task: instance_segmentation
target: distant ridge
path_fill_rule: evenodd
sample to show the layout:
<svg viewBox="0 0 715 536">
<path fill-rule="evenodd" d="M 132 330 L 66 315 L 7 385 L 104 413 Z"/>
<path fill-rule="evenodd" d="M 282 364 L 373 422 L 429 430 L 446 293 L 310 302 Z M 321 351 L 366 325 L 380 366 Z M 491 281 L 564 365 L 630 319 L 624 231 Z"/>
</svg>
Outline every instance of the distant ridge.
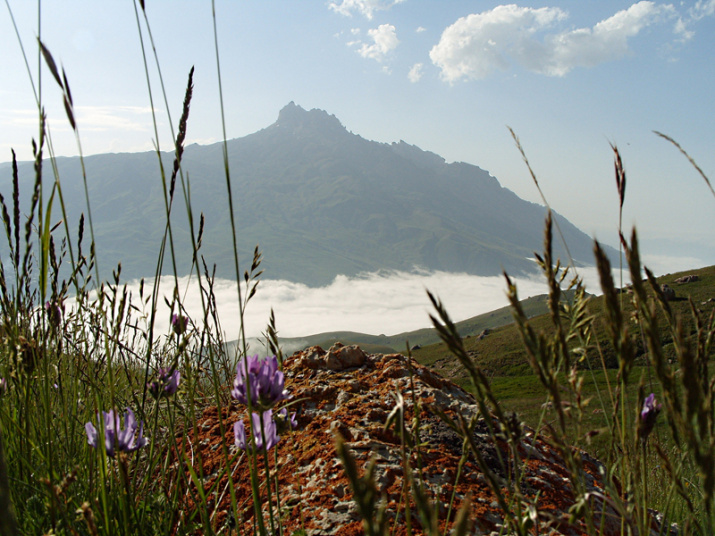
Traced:
<svg viewBox="0 0 715 536">
<path fill-rule="evenodd" d="M 329 283 L 339 274 L 352 275 L 386 269 L 410 271 L 416 269 L 494 275 L 505 269 L 516 275 L 534 271 L 533 252 L 542 250 L 545 208 L 522 200 L 479 167 L 464 163 L 446 163 L 443 158 L 402 141 L 390 144 L 369 141 L 348 131 L 336 117 L 318 109 L 308 111 L 292 102 L 280 110 L 276 122 L 251 135 L 227 141 L 242 268 L 249 264 L 254 245 L 259 244 L 264 256 L 265 277 L 300 282 L 315 286 Z M 156 154 L 148 152 L 131 154 L 104 154 L 85 158 L 100 264 L 106 278 L 120 261 L 124 279 L 154 275 L 159 247 L 166 223 L 163 194 Z M 223 143 L 205 146 L 189 145 L 184 152 L 183 171 L 189 177 L 195 229 L 202 211 L 206 220 L 201 252 L 209 265 L 217 264 L 217 275 L 235 278 L 222 151 Z M 73 228 L 85 207 L 78 158 L 60 158 L 58 163 L 69 219 Z M 190 238 L 182 190 L 177 183 L 172 218 L 179 275 L 187 273 L 191 262 Z M 556 216 L 576 262 L 592 264 L 591 239 L 564 218 Z M 28 203 L 33 174 L 32 163 L 20 164 L 24 203 Z M 8 168 L 0 179 L 0 192 L 9 196 L 11 179 Z M 173 153 L 164 153 L 165 169 L 170 169 Z M 162 273 L 173 273 L 171 263 L 167 259 Z M 555 241 L 557 255 L 565 258 L 564 252 Z"/>
</svg>

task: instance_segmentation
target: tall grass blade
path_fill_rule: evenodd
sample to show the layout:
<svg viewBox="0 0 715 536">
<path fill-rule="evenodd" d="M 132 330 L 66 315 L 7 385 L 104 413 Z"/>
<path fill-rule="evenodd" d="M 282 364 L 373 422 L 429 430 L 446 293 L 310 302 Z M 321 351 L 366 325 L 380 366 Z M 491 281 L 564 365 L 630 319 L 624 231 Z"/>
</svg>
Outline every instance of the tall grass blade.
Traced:
<svg viewBox="0 0 715 536">
<path fill-rule="evenodd" d="M 682 148 L 680 144 L 671 137 L 658 131 L 654 131 L 655 134 L 659 136 L 673 144 L 688 160 L 691 164 L 698 172 L 705 181 L 714 197 L 715 195 L 715 190 L 712 185 L 710 181 L 704 172 L 691 156 Z"/>
<path fill-rule="evenodd" d="M 521 143 L 518 137 L 511 127 L 507 127 L 518 149 L 542 200 L 542 201 L 550 212 L 551 208 L 540 186 L 536 175 L 531 166 Z M 562 243 L 570 261 L 570 265 L 575 268 L 575 263 L 571 254 L 567 243 L 557 221 L 556 220 L 555 225 Z"/>
<path fill-rule="evenodd" d="M 3 444 L 3 430 L 0 428 L 0 534 L 10 536 L 18 536 L 20 533 L 11 499 L 10 485 L 8 477 L 8 469 L 5 460 L 5 454 Z"/>
<path fill-rule="evenodd" d="M 56 81 L 60 88 L 64 90 L 64 87 L 57 68 L 56 64 L 52 55 L 45 45 L 42 42 L 38 37 L 38 43 L 43 56 L 48 67 L 52 75 Z"/>
</svg>

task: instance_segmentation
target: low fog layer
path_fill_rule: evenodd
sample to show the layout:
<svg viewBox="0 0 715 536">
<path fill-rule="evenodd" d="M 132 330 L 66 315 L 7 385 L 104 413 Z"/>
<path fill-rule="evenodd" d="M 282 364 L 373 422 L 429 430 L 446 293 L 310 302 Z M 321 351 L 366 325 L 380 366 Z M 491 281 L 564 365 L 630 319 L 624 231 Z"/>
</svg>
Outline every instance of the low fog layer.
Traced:
<svg viewBox="0 0 715 536">
<path fill-rule="evenodd" d="M 443 301 L 454 322 L 507 306 L 505 279 L 501 276 L 487 277 L 442 272 L 428 273 L 391 272 L 367 273 L 359 277 L 337 276 L 330 285 L 316 288 L 284 280 L 262 280 L 255 295 L 249 303 L 245 321 L 246 337 L 251 338 L 260 337 L 266 328 L 272 307 L 275 313 L 279 336 L 292 338 L 333 331 L 350 331 L 378 335 L 393 335 L 431 326 L 428 314 L 433 311 L 425 290 L 430 291 Z M 218 278 L 213 285 L 222 328 L 226 341 L 236 340 L 240 333 L 236 282 Z M 182 277 L 179 281 L 181 301 L 192 320 L 202 316 L 201 298 L 194 278 Z M 643 259 L 656 275 L 701 267 L 696 259 L 650 257 Z M 520 299 L 546 293 L 547 289 L 542 278 L 515 278 Z M 588 293 L 601 294 L 596 268 L 580 268 L 577 273 L 584 279 Z M 169 332 L 170 314 L 162 298 L 155 332 L 160 334 Z M 161 294 L 170 300 L 173 292 L 174 277 L 164 276 L 161 280 Z M 134 297 L 138 296 L 139 282 L 134 280 L 127 287 Z M 613 275 L 616 286 L 620 284 L 617 266 Z M 624 272 L 624 285 L 629 282 L 628 274 Z M 146 280 L 145 294 L 152 281 Z"/>
<path fill-rule="evenodd" d="M 260 282 L 257 292 L 248 305 L 245 328 L 247 337 L 260 337 L 268 322 L 271 308 L 275 311 L 276 322 L 280 337 L 300 337 L 324 332 L 345 331 L 391 335 L 431 326 L 428 316 L 431 306 L 425 290 L 429 290 L 442 300 L 454 320 L 458 321 L 503 307 L 507 304 L 504 277 L 485 277 L 440 272 L 434 273 L 420 273 L 386 272 L 369 274 L 359 277 L 338 276 L 329 286 L 314 288 L 284 280 L 265 280 Z M 215 281 L 214 290 L 223 331 L 227 342 L 239 338 L 238 302 L 235 282 L 223 279 Z M 179 279 L 181 301 L 191 318 L 198 319 L 202 317 L 202 305 L 195 281 L 184 277 Z M 546 286 L 541 278 L 518 278 L 517 283 L 520 298 L 546 293 Z M 582 269 L 578 272 L 584 279 L 590 292 L 599 293 L 595 269 Z M 169 310 L 162 304 L 157 321 L 157 333 L 166 333 L 169 329 Z M 163 277 L 161 281 L 161 293 L 170 299 L 173 289 L 173 277 Z M 138 281 L 127 285 L 134 296 L 138 296 Z"/>
</svg>

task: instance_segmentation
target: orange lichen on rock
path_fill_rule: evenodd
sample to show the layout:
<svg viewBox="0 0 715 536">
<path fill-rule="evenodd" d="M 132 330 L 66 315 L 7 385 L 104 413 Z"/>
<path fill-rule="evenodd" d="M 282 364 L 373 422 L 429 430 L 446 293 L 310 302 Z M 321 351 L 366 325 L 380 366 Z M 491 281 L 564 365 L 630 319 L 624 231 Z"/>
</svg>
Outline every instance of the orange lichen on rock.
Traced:
<svg viewBox="0 0 715 536">
<path fill-rule="evenodd" d="M 392 535 L 406 535 L 405 503 L 410 500 L 412 534 L 422 534 L 422 528 L 403 474 L 402 448 L 399 432 L 384 425 L 396 402 L 398 392 L 404 399 L 405 424 L 412 426 L 415 402 L 420 409 L 419 456 L 412 448 L 409 459 L 415 477 L 421 480 L 438 513 L 440 528 L 446 533 L 463 501 L 469 496 L 473 534 L 489 534 L 505 525 L 504 514 L 473 454 L 469 455 L 456 482 L 464 440 L 429 409 L 434 408 L 454 418 L 459 414 L 469 421 L 479 411 L 475 400 L 468 392 L 401 354 L 369 355 L 356 346 L 336 345 L 326 351 L 316 345 L 286 359 L 282 369 L 294 404 L 290 410 L 297 412 L 298 428 L 284 435 L 269 456 L 271 477 L 279 481 L 280 511 L 275 508 L 276 497 L 273 493 L 274 517 L 282 524 L 285 535 L 302 528 L 309 535 L 333 534 L 346 536 L 363 534 L 362 523 L 345 473 L 335 448 L 335 435 L 340 434 L 361 468 L 372 458 L 376 464 L 375 481 L 386 502 Z M 499 480 L 504 482 L 503 492 L 508 494 L 509 471 L 500 460 L 519 465 L 521 496 L 535 502 L 540 534 L 582 535 L 588 530 L 583 519 L 570 520 L 568 512 L 575 500 L 567 469 L 559 452 L 523 425 L 517 461 L 511 459 L 505 444 L 494 444 L 483 419 L 476 426 L 474 439 L 481 456 Z M 234 405 L 223 412 L 224 435 L 220 429 L 217 408 L 206 408 L 198 424 L 199 438 L 190 433 L 184 452 L 190 451 L 196 473 L 202 475 L 214 529 L 242 524 L 245 533 L 252 533 L 254 512 L 248 456 L 233 445 L 232 423 L 245 418 L 245 408 Z M 604 536 L 621 534 L 621 519 L 610 505 L 603 509 L 602 463 L 577 450 L 593 512 L 603 513 L 593 517 Z M 238 520 L 234 518 L 228 486 L 228 474 L 234 482 Z M 258 481 L 265 483 L 263 456 L 257 456 Z M 263 483 L 260 488 L 264 517 L 268 519 L 267 493 Z M 222 437 L 228 443 L 232 467 L 226 468 L 226 457 L 220 444 Z M 454 491 L 455 500 L 449 521 L 446 514 Z"/>
</svg>

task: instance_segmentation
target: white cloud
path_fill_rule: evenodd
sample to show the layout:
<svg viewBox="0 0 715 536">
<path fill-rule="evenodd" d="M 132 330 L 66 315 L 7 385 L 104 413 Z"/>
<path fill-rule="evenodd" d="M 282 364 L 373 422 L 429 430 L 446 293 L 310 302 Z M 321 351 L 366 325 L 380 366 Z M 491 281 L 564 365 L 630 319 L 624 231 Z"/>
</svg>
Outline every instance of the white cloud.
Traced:
<svg viewBox="0 0 715 536">
<path fill-rule="evenodd" d="M 695 32 L 690 28 L 703 18 L 715 15 L 715 0 L 698 0 L 695 5 L 689 8 L 685 17 L 679 17 L 674 28 L 674 32 L 680 36 L 680 41 L 684 42 L 694 38 Z"/>
<path fill-rule="evenodd" d="M 151 128 L 151 107 L 129 106 L 76 106 L 74 111 L 80 131 L 111 131 L 115 130 L 136 131 L 143 131 Z M 38 120 L 36 109 L 22 110 L 16 110 L 2 109 L 0 113 L 0 119 L 4 124 L 21 126 L 36 125 Z M 57 109 L 56 119 L 59 123 L 67 121 L 64 109 Z M 65 125 L 59 124 L 53 127 L 55 131 Z"/>
<path fill-rule="evenodd" d="M 426 28 L 420 26 L 414 31 L 417 33 L 421 33 L 427 30 L 426 29 Z"/>
<path fill-rule="evenodd" d="M 151 126 L 151 107 L 127 106 L 79 106 L 74 109 L 80 131 L 114 131 L 118 130 L 131 131 L 143 131 L 148 130 Z"/>
<path fill-rule="evenodd" d="M 445 29 L 438 44 L 434 46 L 430 52 L 431 61 L 441 69 L 443 78 L 448 81 L 455 81 L 463 77 L 479 79 L 487 76 L 497 69 L 503 69 L 509 66 L 506 55 L 512 50 L 525 50 L 534 45 L 532 36 L 536 31 L 550 25 L 555 21 L 566 18 L 566 13 L 557 8 L 531 8 L 512 5 L 502 5 L 488 11 L 463 17 Z"/>
<path fill-rule="evenodd" d="M 694 7 L 690 9 L 690 14 L 693 19 L 698 20 L 706 16 L 712 16 L 715 12 L 715 0 L 698 0 Z"/>
<path fill-rule="evenodd" d="M 694 38 L 695 32 L 689 29 L 689 25 L 683 18 L 679 18 L 674 28 L 674 33 L 680 35 L 680 41 L 684 42 Z"/>
<path fill-rule="evenodd" d="M 38 113 L 37 109 L 29 109 L 25 110 L 19 109 L 14 110 L 8 109 L 0 109 L 0 120 L 4 126 L 36 126 L 38 122 Z"/>
<path fill-rule="evenodd" d="M 369 20 L 373 20 L 374 12 L 388 9 L 397 4 L 404 2 L 406 0 L 343 0 L 340 2 L 329 2 L 329 8 L 337 13 L 346 16 L 352 16 L 354 12 L 364 16 Z"/>
<path fill-rule="evenodd" d="M 461 18 L 445 29 L 438 44 L 430 50 L 430 57 L 434 64 L 440 68 L 442 77 L 445 81 L 453 82 L 462 78 L 481 79 L 497 70 L 504 69 L 515 63 L 531 71 L 551 76 L 563 76 L 577 66 L 588 67 L 623 57 L 628 51 L 628 39 L 636 35 L 644 28 L 660 20 L 662 16 L 671 16 L 676 13 L 671 5 L 658 5 L 650 1 L 640 1 L 589 28 L 580 28 L 567 31 L 547 33 L 549 29 L 568 18 L 567 12 L 555 7 L 534 8 L 522 7 L 514 5 L 502 5 L 491 10 Z"/>
<path fill-rule="evenodd" d="M 590 67 L 625 56 L 628 51 L 628 38 L 635 36 L 644 28 L 659 20 L 660 16 L 664 14 L 673 13 L 673 7 L 668 5 L 657 6 L 652 2 L 642 1 L 597 24 L 591 29 L 579 29 L 547 37 L 545 57 L 526 66 L 537 72 L 553 76 L 563 76 L 576 66 Z"/>
<path fill-rule="evenodd" d="M 89 155 L 110 152 L 137 152 L 151 150 L 156 146 L 153 141 L 154 131 L 152 124 L 151 107 L 141 106 L 80 106 L 75 107 L 74 113 L 82 141 L 82 148 L 85 155 Z M 65 111 L 57 101 L 49 104 L 46 109 L 54 153 L 57 156 L 77 156 L 76 142 L 69 123 Z M 19 132 L 29 132 L 27 139 L 31 138 L 33 129 L 27 128 L 37 125 L 37 110 L 16 110 L 2 109 L 0 113 L 0 124 L 15 128 Z M 15 147 L 19 160 L 29 160 L 33 158 L 29 143 L 22 143 L 18 145 L 16 140 L 0 137 L 0 161 L 9 155 L 9 147 Z M 167 127 L 167 120 L 165 112 L 157 110 L 157 119 L 162 139 L 171 139 L 171 134 Z"/>
<path fill-rule="evenodd" d="M 426 289 L 439 296 L 455 320 L 460 320 L 506 306 L 505 282 L 501 276 L 483 277 L 442 272 L 428 273 L 381 272 L 355 277 L 337 276 L 330 285 L 316 288 L 284 280 L 264 280 L 259 284 L 258 291 L 249 304 L 245 319 L 247 337 L 260 337 L 266 326 L 272 308 L 275 312 L 280 337 L 297 337 L 331 331 L 349 330 L 377 335 L 383 333 L 388 335 L 430 327 L 428 313 L 432 312 Z M 225 334 L 226 340 L 235 340 L 239 334 L 239 319 L 235 281 L 217 280 L 214 285 L 217 307 Z M 201 298 L 194 280 L 183 277 L 178 279 L 183 303 L 190 317 L 197 319 L 202 317 Z M 520 298 L 547 292 L 542 279 L 518 279 Z M 161 304 L 157 317 L 156 333 L 169 333 L 169 311 L 160 298 Z M 173 276 L 161 277 L 161 293 L 170 301 L 173 294 Z M 127 286 L 134 296 L 138 296 L 138 282 L 132 282 Z M 145 289 L 153 283 L 148 279 L 145 283 Z"/>
<path fill-rule="evenodd" d="M 434 312 L 426 293 L 427 289 L 441 300 L 454 321 L 460 321 L 507 306 L 506 285 L 502 276 L 475 276 L 461 273 L 431 272 L 410 273 L 395 271 L 382 271 L 353 277 L 337 276 L 330 285 L 316 288 L 284 280 L 262 280 L 255 295 L 248 305 L 244 319 L 246 336 L 251 339 L 252 348 L 258 350 L 256 338 L 261 339 L 272 309 L 275 313 L 279 337 L 294 338 L 335 331 L 352 331 L 376 335 L 394 335 L 432 326 L 428 315 Z M 233 341 L 239 337 L 240 329 L 236 282 L 225 279 L 216 279 L 213 286 L 216 305 L 225 341 Z M 203 317 L 202 299 L 194 278 L 182 277 L 178 279 L 181 302 L 189 317 L 197 321 Z M 170 333 L 170 312 L 163 300 L 173 301 L 174 276 L 162 276 L 160 280 L 159 304 L 154 332 L 159 336 Z M 647 256 L 643 257 L 656 276 L 703 265 L 699 259 Z M 519 298 L 523 299 L 549 292 L 542 277 L 515 277 Z M 583 279 L 587 292 L 597 295 L 602 294 L 596 267 L 578 269 L 578 275 Z M 134 280 L 126 285 L 134 304 L 139 306 L 139 282 Z M 133 316 L 139 329 L 146 329 L 141 316 L 149 312 L 148 304 L 146 310 Z M 154 283 L 147 278 L 144 288 L 145 295 Z M 614 282 L 619 280 L 618 270 L 613 268 Z M 72 300 L 68 300 L 69 308 L 74 305 Z M 565 283 L 569 283 L 573 277 L 568 276 Z M 626 275 L 624 283 L 630 281 Z M 242 288 L 245 298 L 245 284 Z"/>
<path fill-rule="evenodd" d="M 413 65 L 408 74 L 408 78 L 410 82 L 415 83 L 419 81 L 423 75 L 423 63 L 417 63 Z"/>
<path fill-rule="evenodd" d="M 381 24 L 378 28 L 368 30 L 368 34 L 373 41 L 372 44 L 363 43 L 358 52 L 362 57 L 367 58 L 374 59 L 379 62 L 382 62 L 390 52 L 394 50 L 399 44 L 396 34 L 396 30 L 394 26 L 390 24 Z"/>
<path fill-rule="evenodd" d="M 432 326 L 427 315 L 433 311 L 426 293 L 427 289 L 442 300 L 453 320 L 459 321 L 503 307 L 508 305 L 505 282 L 502 276 L 483 277 L 457 273 L 437 272 L 410 273 L 395 271 L 384 271 L 353 277 L 337 276 L 331 284 L 317 288 L 283 280 L 262 280 L 258 287 L 258 291 L 249 304 L 245 318 L 246 337 L 261 337 L 273 308 L 280 337 L 298 337 L 333 331 L 353 331 L 377 335 L 381 334 L 392 335 Z M 214 292 L 220 320 L 228 341 L 238 339 L 240 326 L 235 281 L 220 279 L 214 282 Z M 202 318 L 201 298 L 194 280 L 182 276 L 179 280 L 181 302 L 192 319 Z M 521 299 L 546 293 L 547 288 L 542 277 L 526 278 L 514 278 Z M 595 268 L 581 268 L 578 273 L 584 280 L 589 293 L 600 294 L 599 278 Z M 157 315 L 156 334 L 168 333 L 170 328 L 169 311 L 160 297 L 160 308 Z M 161 295 L 171 301 L 173 293 L 173 277 L 164 275 L 161 279 Z M 127 287 L 134 297 L 138 296 L 138 282 L 133 281 Z M 152 281 L 147 279 L 144 289 L 151 288 Z"/>
</svg>

